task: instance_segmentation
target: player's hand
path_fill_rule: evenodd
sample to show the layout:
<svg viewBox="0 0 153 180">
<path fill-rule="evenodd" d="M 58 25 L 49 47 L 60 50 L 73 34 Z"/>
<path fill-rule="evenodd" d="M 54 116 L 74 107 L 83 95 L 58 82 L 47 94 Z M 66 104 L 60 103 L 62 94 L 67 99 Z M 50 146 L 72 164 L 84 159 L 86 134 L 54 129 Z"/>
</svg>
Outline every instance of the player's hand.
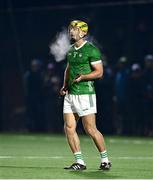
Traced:
<svg viewBox="0 0 153 180">
<path fill-rule="evenodd" d="M 73 82 L 76 83 L 80 82 L 80 81 L 84 80 L 84 75 L 77 75 Z"/>
<path fill-rule="evenodd" d="M 61 88 L 59 94 L 60 92 L 60 96 L 63 96 L 67 94 L 68 92 L 67 88 L 65 87 L 63 87 Z"/>
</svg>

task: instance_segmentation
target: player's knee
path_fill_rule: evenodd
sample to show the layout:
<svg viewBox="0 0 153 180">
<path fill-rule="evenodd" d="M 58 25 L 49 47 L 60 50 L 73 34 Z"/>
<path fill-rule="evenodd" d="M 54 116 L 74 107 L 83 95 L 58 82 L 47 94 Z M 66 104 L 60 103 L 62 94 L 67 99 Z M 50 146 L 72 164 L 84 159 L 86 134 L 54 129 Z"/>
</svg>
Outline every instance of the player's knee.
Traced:
<svg viewBox="0 0 153 180">
<path fill-rule="evenodd" d="M 93 136 L 94 136 L 97 130 L 95 127 L 87 126 L 85 128 L 85 132 L 92 137 Z"/>
<path fill-rule="evenodd" d="M 72 125 L 65 124 L 64 127 L 65 133 L 67 134 L 71 134 L 75 132 L 75 127 Z"/>
</svg>

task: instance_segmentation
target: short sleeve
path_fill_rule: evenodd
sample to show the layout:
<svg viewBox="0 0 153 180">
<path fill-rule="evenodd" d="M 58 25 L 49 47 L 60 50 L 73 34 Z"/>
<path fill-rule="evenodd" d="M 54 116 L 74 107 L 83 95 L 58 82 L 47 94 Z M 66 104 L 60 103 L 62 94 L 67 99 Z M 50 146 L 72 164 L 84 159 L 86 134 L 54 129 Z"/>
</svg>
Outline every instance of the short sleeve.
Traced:
<svg viewBox="0 0 153 180">
<path fill-rule="evenodd" d="M 94 47 L 93 47 L 91 51 L 90 58 L 91 65 L 92 64 L 101 63 L 102 62 L 101 59 L 101 54 L 98 48 Z"/>
</svg>

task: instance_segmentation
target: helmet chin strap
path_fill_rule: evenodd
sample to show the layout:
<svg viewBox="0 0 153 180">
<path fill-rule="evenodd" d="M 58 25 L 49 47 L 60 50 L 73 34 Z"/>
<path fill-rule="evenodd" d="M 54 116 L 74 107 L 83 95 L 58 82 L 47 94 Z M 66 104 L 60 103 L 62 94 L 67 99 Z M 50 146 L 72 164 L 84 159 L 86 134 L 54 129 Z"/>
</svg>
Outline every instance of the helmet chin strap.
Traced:
<svg viewBox="0 0 153 180">
<path fill-rule="evenodd" d="M 81 39 L 85 36 L 79 34 L 80 39 Z"/>
<path fill-rule="evenodd" d="M 77 42 L 85 37 L 87 35 L 80 35 L 79 33 L 79 37 L 81 37 L 75 42 Z"/>
</svg>

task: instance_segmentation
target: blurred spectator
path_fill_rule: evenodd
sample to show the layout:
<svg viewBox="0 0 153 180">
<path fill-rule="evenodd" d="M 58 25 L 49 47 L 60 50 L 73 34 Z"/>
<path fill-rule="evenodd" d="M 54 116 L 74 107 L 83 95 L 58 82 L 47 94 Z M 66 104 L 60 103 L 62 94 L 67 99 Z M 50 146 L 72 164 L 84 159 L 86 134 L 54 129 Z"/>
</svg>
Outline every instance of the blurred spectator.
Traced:
<svg viewBox="0 0 153 180">
<path fill-rule="evenodd" d="M 60 84 L 60 80 L 58 76 L 57 75 L 56 71 L 55 66 L 53 63 L 49 63 L 47 66 L 47 70 L 45 74 L 44 80 L 44 84 L 45 100 L 45 114 L 47 126 L 47 130 L 53 132 L 62 132 L 63 127 L 62 122 L 62 116 L 61 118 L 62 111 L 61 113 L 59 112 L 61 108 L 59 107 L 61 104 L 58 98 L 59 94 Z"/>
<path fill-rule="evenodd" d="M 103 78 L 96 81 L 96 87 L 98 103 L 97 106 L 98 109 L 97 120 L 98 118 L 97 122 L 98 126 L 101 131 L 106 133 L 108 134 L 112 134 L 113 132 L 113 112 L 112 114 L 113 108 L 113 79 L 114 81 L 113 74 L 114 76 L 112 68 L 110 67 L 105 56 L 104 55 L 103 61 L 104 71 Z"/>
<path fill-rule="evenodd" d="M 142 70 L 139 64 L 135 63 L 136 64 L 133 64 L 131 68 L 131 72 L 129 82 L 129 97 L 130 105 L 129 103 L 130 115 L 130 121 L 129 119 L 130 127 L 130 134 L 133 135 L 142 135 L 143 125 L 144 125 L 143 118 L 143 87 L 142 74 Z"/>
<path fill-rule="evenodd" d="M 30 70 L 25 73 L 25 79 L 26 97 L 26 104 L 27 120 L 27 127 L 29 131 L 44 131 L 45 129 L 44 114 L 44 105 L 43 80 L 42 63 L 41 61 L 37 59 L 33 59 L 31 63 L 31 67 Z"/>
<path fill-rule="evenodd" d="M 120 56 L 117 66 L 117 72 L 115 76 L 115 86 L 114 84 L 115 95 L 114 99 L 116 103 L 116 117 L 117 117 L 115 125 L 116 127 L 116 132 L 117 134 L 121 134 L 122 132 L 125 134 L 129 134 L 129 129 L 130 129 L 129 125 L 128 110 L 129 101 L 128 100 L 128 95 L 129 77 L 129 73 L 127 57 L 123 57 L 125 56 L 121 57 Z"/>
<path fill-rule="evenodd" d="M 151 54 L 149 54 L 144 57 L 145 65 L 143 75 L 143 82 L 144 82 L 143 86 L 144 102 L 144 113 L 145 127 L 144 125 L 145 130 L 145 134 L 151 136 L 153 136 L 153 55 Z"/>
</svg>

